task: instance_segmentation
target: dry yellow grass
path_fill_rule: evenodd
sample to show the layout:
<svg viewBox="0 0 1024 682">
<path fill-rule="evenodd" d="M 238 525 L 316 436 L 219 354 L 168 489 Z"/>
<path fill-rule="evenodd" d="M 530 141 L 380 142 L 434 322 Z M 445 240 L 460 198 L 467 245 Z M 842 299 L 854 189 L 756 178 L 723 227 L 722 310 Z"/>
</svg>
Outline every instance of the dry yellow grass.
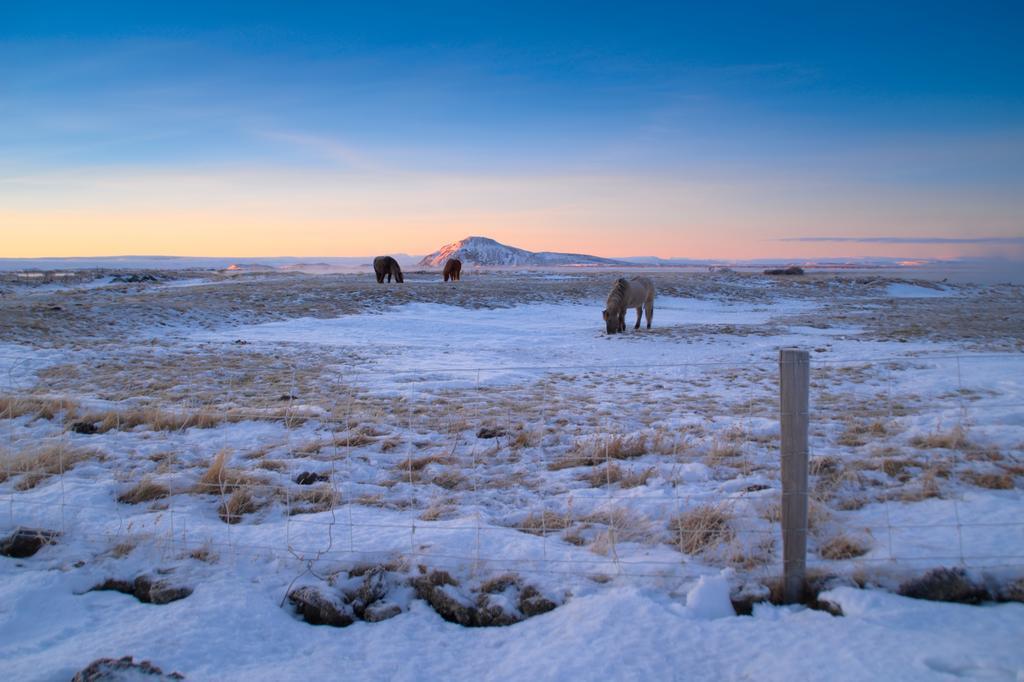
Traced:
<svg viewBox="0 0 1024 682">
<path fill-rule="evenodd" d="M 455 463 L 454 458 L 447 454 L 441 455 L 436 454 L 415 458 L 408 458 L 398 463 L 395 467 L 395 470 L 409 472 L 420 472 L 431 464 L 448 465 Z"/>
<path fill-rule="evenodd" d="M 0 419 L 11 419 L 29 415 L 35 418 L 51 420 L 58 416 L 62 416 L 66 419 L 72 418 L 77 412 L 77 402 L 61 397 L 53 398 L 18 397 L 14 396 L 0 396 Z"/>
<path fill-rule="evenodd" d="M 117 498 L 118 502 L 128 504 L 137 504 L 167 497 L 171 494 L 167 486 L 157 482 L 146 476 L 134 486 L 123 492 Z"/>
<path fill-rule="evenodd" d="M 233 524 L 237 524 L 242 520 L 242 516 L 256 511 L 259 507 L 255 499 L 249 490 L 244 488 L 238 488 L 231 493 L 221 504 L 218 508 L 218 515 L 224 523 Z"/>
<path fill-rule="evenodd" d="M 29 490 L 50 477 L 68 471 L 81 462 L 89 460 L 101 460 L 105 457 L 100 451 L 75 446 L 62 442 L 46 444 L 17 454 L 0 453 L 0 483 L 20 474 L 22 477 L 14 487 L 18 490 Z"/>
<path fill-rule="evenodd" d="M 538 513 L 532 513 L 526 517 L 515 526 L 516 529 L 526 533 L 541 536 L 558 532 L 567 529 L 573 521 L 569 515 L 547 510 Z"/>
<path fill-rule="evenodd" d="M 855 558 L 866 554 L 870 548 L 869 543 L 865 540 L 854 537 L 841 533 L 828 539 L 821 544 L 818 551 L 819 556 L 827 560 L 845 560 Z"/>
<path fill-rule="evenodd" d="M 865 445 L 872 437 L 877 438 L 884 436 L 889 432 L 886 426 L 881 420 L 877 420 L 870 422 L 861 422 L 855 421 L 848 423 L 843 431 L 836 439 L 837 444 L 850 447 L 857 447 Z"/>
<path fill-rule="evenodd" d="M 442 488 L 449 490 L 453 490 L 466 487 L 467 483 L 467 478 L 457 469 L 453 467 L 443 469 L 431 478 L 432 483 Z"/>
<path fill-rule="evenodd" d="M 290 515 L 317 513 L 331 510 L 341 504 L 341 495 L 329 483 L 325 483 L 306 487 L 299 490 L 290 492 L 290 507 L 288 511 Z"/>
<path fill-rule="evenodd" d="M 751 545 L 744 546 L 735 541 L 727 560 L 730 565 L 738 569 L 749 570 L 771 563 L 774 558 L 775 548 L 775 539 L 769 536 L 761 538 Z"/>
<path fill-rule="evenodd" d="M 946 449 L 961 450 L 969 448 L 971 445 L 967 438 L 966 429 L 960 426 L 957 426 L 946 432 L 936 431 L 926 435 L 918 435 L 911 438 L 910 443 L 912 446 L 923 449 Z"/>
<path fill-rule="evenodd" d="M 651 543 L 656 541 L 659 535 L 656 531 L 649 518 L 640 512 L 631 509 L 627 507 L 615 507 L 608 509 L 602 509 L 583 516 L 578 520 L 585 525 L 591 524 L 604 527 L 597 535 L 590 549 L 596 553 L 607 554 L 618 542 L 638 542 Z"/>
<path fill-rule="evenodd" d="M 722 543 L 729 541 L 735 536 L 730 524 L 731 514 L 727 509 L 717 506 L 704 505 L 686 511 L 672 518 L 669 523 L 669 529 L 674 535 L 679 549 L 682 553 L 692 555 L 699 554 Z"/>
<path fill-rule="evenodd" d="M 239 418 L 217 413 L 208 409 L 193 411 L 178 411 L 164 410 L 153 407 L 125 410 L 110 410 L 103 412 L 92 412 L 80 415 L 79 420 L 96 426 L 97 432 L 104 433 L 115 430 L 131 430 L 140 426 L 146 426 L 155 431 L 178 431 L 190 428 L 213 428 L 226 421 L 239 421 Z"/>
<path fill-rule="evenodd" d="M 594 466 L 612 460 L 620 460 L 640 457 L 647 453 L 646 443 L 647 439 L 645 434 L 624 435 L 610 435 L 591 437 L 576 440 L 568 452 L 552 461 L 547 467 L 551 470 L 558 470 L 582 466 Z"/>
<path fill-rule="evenodd" d="M 995 490 L 1009 490 L 1015 488 L 1015 478 L 1007 471 L 984 473 L 986 472 L 966 471 L 961 476 L 962 479 L 975 486 Z"/>
<path fill-rule="evenodd" d="M 509 447 L 513 449 L 519 449 L 531 447 L 535 447 L 539 445 L 543 436 L 543 430 L 521 428 L 515 431 L 509 440 Z"/>
<path fill-rule="evenodd" d="M 287 470 L 288 466 L 286 462 L 280 460 L 270 459 L 264 459 L 256 464 L 257 468 L 275 472 L 282 472 Z"/>
<path fill-rule="evenodd" d="M 458 508 L 451 504 L 443 502 L 436 502 L 431 504 L 428 508 L 421 513 L 418 518 L 424 521 L 435 521 L 451 517 L 457 513 Z"/>
<path fill-rule="evenodd" d="M 619 465 L 613 462 L 598 468 L 594 468 L 587 472 L 580 475 L 579 479 L 585 481 L 592 487 L 599 488 L 607 485 L 618 484 L 623 488 L 628 488 L 646 485 L 647 481 L 655 474 L 655 467 L 649 467 L 641 469 L 630 469 Z"/>
<path fill-rule="evenodd" d="M 130 554 L 137 546 L 137 540 L 133 538 L 133 539 L 126 540 L 114 546 L 109 553 L 115 558 L 122 558 Z"/>
<path fill-rule="evenodd" d="M 893 499 L 905 502 L 917 502 L 933 498 L 942 498 L 942 491 L 938 481 L 937 469 L 930 468 L 923 471 L 921 475 L 916 478 L 915 485 L 907 486 L 892 492 L 888 495 L 888 499 Z"/>
<path fill-rule="evenodd" d="M 705 455 L 705 461 L 709 466 L 713 466 L 731 460 L 738 458 L 742 455 L 742 451 L 741 444 L 729 439 L 715 436 L 708 448 Z"/>
<path fill-rule="evenodd" d="M 243 487 L 266 485 L 266 479 L 248 472 L 227 467 L 227 461 L 231 453 L 230 448 L 224 448 L 215 455 L 209 466 L 194 486 L 194 492 L 201 493 L 223 495 Z"/>
</svg>

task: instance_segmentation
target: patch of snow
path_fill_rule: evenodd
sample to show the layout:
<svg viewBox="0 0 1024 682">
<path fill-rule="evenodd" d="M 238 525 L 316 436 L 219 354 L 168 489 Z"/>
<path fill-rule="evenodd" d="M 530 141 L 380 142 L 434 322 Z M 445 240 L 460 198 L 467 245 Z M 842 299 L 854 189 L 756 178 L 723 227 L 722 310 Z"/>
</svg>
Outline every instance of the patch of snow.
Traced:
<svg viewBox="0 0 1024 682">
<path fill-rule="evenodd" d="M 893 298 L 936 298 L 952 296 L 956 294 L 956 290 L 946 288 L 938 285 L 934 288 L 914 284 L 904 283 L 892 283 L 886 289 L 886 296 Z"/>
<path fill-rule="evenodd" d="M 688 610 L 694 617 L 707 620 L 730 617 L 736 615 L 730 599 L 730 579 L 734 574 L 733 569 L 724 569 L 718 576 L 702 575 L 687 594 L 686 605 Z"/>
</svg>

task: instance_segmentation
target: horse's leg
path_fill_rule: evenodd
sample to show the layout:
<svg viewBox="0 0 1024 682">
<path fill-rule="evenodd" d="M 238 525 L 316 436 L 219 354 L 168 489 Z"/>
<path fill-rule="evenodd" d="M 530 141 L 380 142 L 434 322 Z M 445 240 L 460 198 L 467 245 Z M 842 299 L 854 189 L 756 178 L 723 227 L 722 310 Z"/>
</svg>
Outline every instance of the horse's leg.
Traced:
<svg viewBox="0 0 1024 682">
<path fill-rule="evenodd" d="M 642 306 L 636 308 L 637 316 L 636 322 L 634 328 L 635 329 L 639 329 L 641 323 L 642 311 Z"/>
<path fill-rule="evenodd" d="M 647 328 L 650 329 L 651 327 L 653 312 L 653 302 L 649 302 L 646 306 L 646 310 Z"/>
</svg>

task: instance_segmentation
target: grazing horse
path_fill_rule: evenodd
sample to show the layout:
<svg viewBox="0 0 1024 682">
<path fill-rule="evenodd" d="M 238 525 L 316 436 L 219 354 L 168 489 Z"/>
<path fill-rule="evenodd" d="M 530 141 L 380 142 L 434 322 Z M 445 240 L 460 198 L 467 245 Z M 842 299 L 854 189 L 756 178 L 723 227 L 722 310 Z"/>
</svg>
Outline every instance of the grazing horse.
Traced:
<svg viewBox="0 0 1024 682">
<path fill-rule="evenodd" d="M 651 327 L 655 292 L 652 279 L 640 276 L 627 280 L 623 278 L 616 280 L 608 296 L 603 316 L 606 323 L 607 333 L 611 334 L 626 331 L 625 316 L 627 309 L 636 307 L 637 319 L 634 329 L 639 329 L 641 321 L 642 310 L 646 310 L 647 328 Z"/>
<path fill-rule="evenodd" d="M 446 263 L 443 270 L 444 281 L 447 282 L 451 279 L 451 281 L 460 281 L 462 264 L 459 259 L 451 258 Z"/>
<path fill-rule="evenodd" d="M 392 275 L 397 283 L 403 283 L 404 281 L 401 269 L 397 261 L 392 256 L 378 256 L 373 260 L 373 265 L 378 283 L 383 283 L 386 275 L 388 282 L 391 282 Z"/>
</svg>

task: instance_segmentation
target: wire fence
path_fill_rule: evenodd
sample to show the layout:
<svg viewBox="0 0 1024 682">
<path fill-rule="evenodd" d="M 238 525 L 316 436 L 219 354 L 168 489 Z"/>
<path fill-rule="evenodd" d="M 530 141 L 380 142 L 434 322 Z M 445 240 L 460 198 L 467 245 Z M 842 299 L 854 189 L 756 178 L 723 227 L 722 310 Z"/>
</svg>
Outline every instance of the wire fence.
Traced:
<svg viewBox="0 0 1024 682">
<path fill-rule="evenodd" d="M 277 558 L 310 566 L 400 561 L 485 575 L 511 571 L 603 580 L 619 576 L 672 581 L 728 566 L 754 581 L 776 580 L 782 570 L 778 371 L 774 361 L 663 364 L 641 367 L 577 366 L 387 369 L 345 359 L 268 352 L 239 345 L 172 354 L 156 349 L 84 364 L 58 355 L 0 356 L 5 373 L 0 410 L 0 529 L 32 528 L 58 532 L 63 543 L 114 556 L 146 546 L 171 556 Z M 1024 566 L 1024 355 L 978 354 L 811 360 L 808 526 L 810 570 L 828 574 L 907 575 L 949 564 L 996 572 Z"/>
</svg>

